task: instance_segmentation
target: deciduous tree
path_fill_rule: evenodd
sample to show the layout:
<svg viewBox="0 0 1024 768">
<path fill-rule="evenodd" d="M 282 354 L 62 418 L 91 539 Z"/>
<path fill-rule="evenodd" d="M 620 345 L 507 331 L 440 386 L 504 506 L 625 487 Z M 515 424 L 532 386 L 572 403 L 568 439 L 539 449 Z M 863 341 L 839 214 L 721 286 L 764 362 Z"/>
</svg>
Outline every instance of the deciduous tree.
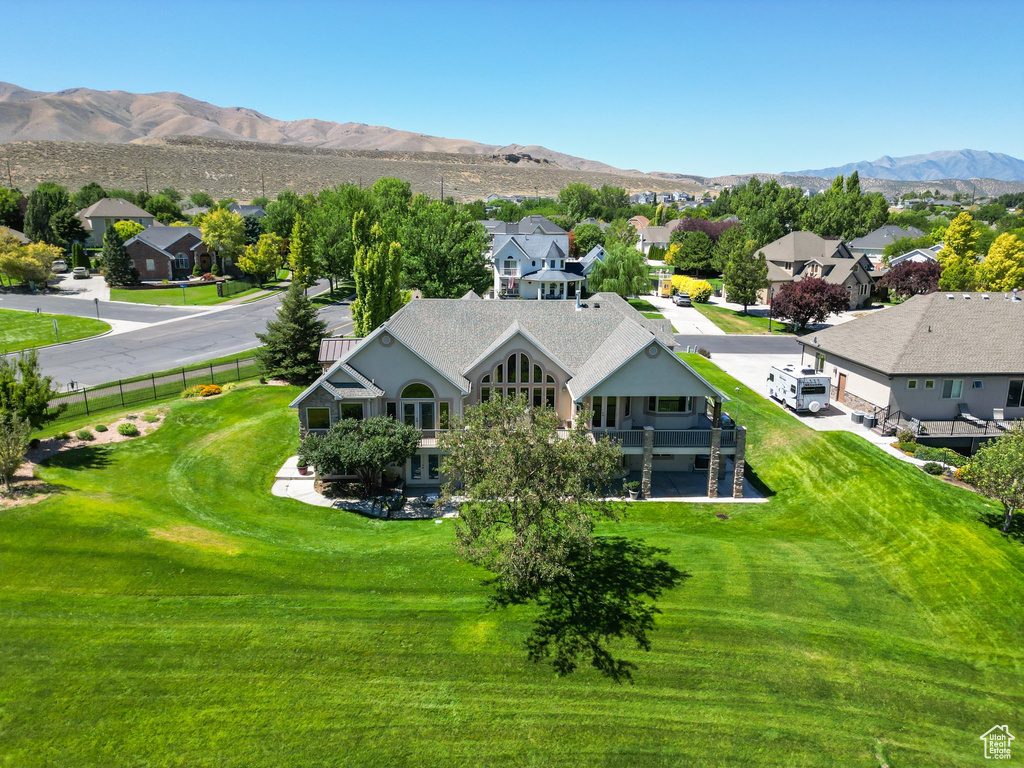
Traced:
<svg viewBox="0 0 1024 768">
<path fill-rule="evenodd" d="M 289 241 L 289 265 L 292 271 L 292 281 L 299 284 L 305 290 L 314 284 L 319 277 L 310 234 L 304 217 L 301 213 L 296 215 L 295 220 Z"/>
<path fill-rule="evenodd" d="M 270 277 L 274 276 L 284 263 L 283 250 L 283 241 L 274 233 L 270 232 L 260 236 L 257 244 L 247 246 L 244 252 L 237 260 L 237 265 L 241 271 L 254 277 L 259 284 L 265 283 Z"/>
<path fill-rule="evenodd" d="M 977 278 L 976 273 L 978 256 L 977 245 L 979 235 L 973 224 L 973 219 L 966 211 L 956 216 L 947 228 L 943 236 L 945 246 L 938 254 L 938 260 L 943 269 L 939 285 L 942 290 L 970 291 L 975 288 Z"/>
<path fill-rule="evenodd" d="M 23 196 L 19 190 L 0 187 L 0 227 L 6 227 L 21 231 L 24 226 L 23 216 L 20 207 Z"/>
<path fill-rule="evenodd" d="M 786 283 L 775 293 L 772 306 L 774 315 L 793 322 L 802 331 L 810 322 L 823 323 L 829 315 L 839 313 L 849 308 L 849 296 L 842 286 L 830 283 L 820 278 L 807 278 L 797 281 Z"/>
<path fill-rule="evenodd" d="M 0 410 L 0 479 L 3 483 L 4 490 L 10 493 L 14 474 L 25 460 L 30 438 L 31 428 L 27 420 L 14 413 Z"/>
<path fill-rule="evenodd" d="M 566 216 L 574 222 L 578 222 L 592 215 L 598 203 L 598 193 L 586 183 L 571 183 L 558 192 L 558 201 L 564 211 Z"/>
<path fill-rule="evenodd" d="M 724 270 L 724 284 L 727 300 L 734 303 L 742 304 L 744 315 L 749 305 L 758 303 L 758 293 L 769 286 L 767 262 L 763 253 L 755 251 L 753 241 L 733 249 Z"/>
<path fill-rule="evenodd" d="M 318 317 L 318 310 L 311 302 L 298 283 L 293 282 L 286 293 L 275 319 L 268 322 L 265 334 L 256 334 L 262 345 L 254 352 L 258 365 L 264 377 L 279 377 L 293 383 L 304 384 L 313 380 L 320 374 L 319 352 L 320 340 L 326 334 L 327 324 Z"/>
<path fill-rule="evenodd" d="M 416 196 L 411 207 L 412 214 L 407 233 L 402 258 L 407 287 L 419 289 L 426 298 L 459 298 L 469 291 L 482 292 L 492 283 L 492 272 L 483 254 L 488 244 L 485 228 L 459 206 L 431 200 L 425 196 Z"/>
<path fill-rule="evenodd" d="M 53 408 L 49 407 L 50 400 L 55 396 L 52 377 L 42 375 L 39 367 L 37 354 L 34 349 L 15 356 L 0 357 L 0 412 L 12 413 L 27 421 L 33 429 L 39 429 L 48 422 L 57 418 L 67 408 L 64 404 Z"/>
<path fill-rule="evenodd" d="M 937 290 L 942 269 L 938 263 L 933 261 L 918 262 L 910 261 L 903 261 L 888 271 L 879 281 L 879 285 L 901 300 L 917 294 L 928 294 Z"/>
<path fill-rule="evenodd" d="M 137 222 L 128 220 L 113 222 L 113 226 L 117 231 L 122 240 L 126 242 L 137 234 L 145 230 L 144 226 Z"/>
<path fill-rule="evenodd" d="M 1003 532 L 1009 531 L 1015 511 L 1024 506 L 1024 425 L 1019 424 L 993 441 L 985 441 L 961 472 L 964 479 L 1004 505 L 1005 513 Z"/>
<path fill-rule="evenodd" d="M 203 241 L 207 246 L 218 258 L 231 262 L 240 254 L 245 244 L 245 232 L 244 223 L 241 216 L 223 209 L 213 209 L 203 217 L 200 227 Z"/>
<path fill-rule="evenodd" d="M 52 183 L 41 183 L 29 196 L 24 220 L 26 236 L 32 241 L 56 244 L 57 238 L 51 226 L 51 219 L 58 211 L 69 206 L 70 201 L 66 191 L 63 187 Z"/>
<path fill-rule="evenodd" d="M 580 224 L 574 228 L 576 244 L 582 257 L 592 250 L 595 246 L 604 244 L 604 234 L 601 229 L 597 224 Z"/>
<path fill-rule="evenodd" d="M 609 292 L 616 293 L 624 298 L 649 292 L 650 286 L 647 265 L 643 255 L 636 249 L 616 241 L 606 246 L 607 255 L 604 260 L 595 262 L 588 279 L 588 287 L 591 292 Z"/>
<path fill-rule="evenodd" d="M 994 291 L 1010 291 L 1016 288 L 1024 288 L 1024 243 L 1014 234 L 1005 233 L 998 236 L 990 248 L 985 259 L 978 267 L 978 280 L 982 289 Z"/>
<path fill-rule="evenodd" d="M 366 336 L 384 322 L 402 306 L 401 280 L 403 249 L 398 242 L 385 240 L 383 228 L 376 222 L 366 232 L 367 216 L 364 211 L 354 216 L 353 225 L 354 237 L 357 243 L 354 270 L 357 297 L 352 306 L 352 317 L 356 335 Z"/>
</svg>

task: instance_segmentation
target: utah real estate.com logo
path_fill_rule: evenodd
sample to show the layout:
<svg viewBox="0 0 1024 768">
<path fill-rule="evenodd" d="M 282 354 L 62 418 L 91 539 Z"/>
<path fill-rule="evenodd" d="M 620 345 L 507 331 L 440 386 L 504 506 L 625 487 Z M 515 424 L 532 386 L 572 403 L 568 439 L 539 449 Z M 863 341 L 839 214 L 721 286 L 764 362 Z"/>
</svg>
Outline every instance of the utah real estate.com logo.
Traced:
<svg viewBox="0 0 1024 768">
<path fill-rule="evenodd" d="M 1011 743 L 1015 738 L 1010 732 L 1007 725 L 998 725 L 993 727 L 979 738 L 984 741 L 984 757 L 987 759 L 1010 759 L 1011 755 Z"/>
</svg>

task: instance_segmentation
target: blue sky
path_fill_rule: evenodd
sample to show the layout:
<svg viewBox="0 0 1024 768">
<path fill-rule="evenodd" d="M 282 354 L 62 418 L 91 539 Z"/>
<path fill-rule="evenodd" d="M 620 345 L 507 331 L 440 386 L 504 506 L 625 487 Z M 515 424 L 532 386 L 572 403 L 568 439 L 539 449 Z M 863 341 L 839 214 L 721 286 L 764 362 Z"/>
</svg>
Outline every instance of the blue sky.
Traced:
<svg viewBox="0 0 1024 768">
<path fill-rule="evenodd" d="M 1 1 L 0 16 L 8 29 L 0 78 L 30 89 L 49 91 L 78 86 L 141 92 L 176 91 L 223 106 L 247 106 L 279 119 L 315 118 L 359 122 L 493 144 L 536 144 L 621 167 L 711 175 L 810 168 L 945 149 L 984 149 L 1024 157 L 1024 64 L 1018 38 L 1024 23 L 1024 2 L 707 2 L 566 2 L 530 3 L 338 2 L 70 3 Z"/>
</svg>

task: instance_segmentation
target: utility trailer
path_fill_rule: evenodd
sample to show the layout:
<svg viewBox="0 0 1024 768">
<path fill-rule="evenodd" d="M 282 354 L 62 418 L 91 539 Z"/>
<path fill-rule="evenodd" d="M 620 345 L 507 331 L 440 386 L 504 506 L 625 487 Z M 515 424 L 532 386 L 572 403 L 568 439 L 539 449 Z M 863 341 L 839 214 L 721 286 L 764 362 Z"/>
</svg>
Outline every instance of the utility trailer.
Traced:
<svg viewBox="0 0 1024 768">
<path fill-rule="evenodd" d="M 816 413 L 829 408 L 831 382 L 830 378 L 811 368 L 797 368 L 791 364 L 783 367 L 772 366 L 769 372 L 766 385 L 769 396 L 796 411 Z"/>
</svg>

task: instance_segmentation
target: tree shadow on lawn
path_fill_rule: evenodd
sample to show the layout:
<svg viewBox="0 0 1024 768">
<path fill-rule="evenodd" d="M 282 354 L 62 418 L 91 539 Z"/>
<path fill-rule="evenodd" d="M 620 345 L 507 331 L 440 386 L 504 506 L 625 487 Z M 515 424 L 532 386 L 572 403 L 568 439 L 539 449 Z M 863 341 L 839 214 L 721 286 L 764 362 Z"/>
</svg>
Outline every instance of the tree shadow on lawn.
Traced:
<svg viewBox="0 0 1024 768">
<path fill-rule="evenodd" d="M 78 470 L 103 469 L 111 464 L 109 446 L 84 446 L 79 448 L 67 451 L 63 451 L 41 462 L 39 466 Z"/>
<path fill-rule="evenodd" d="M 1024 543 L 1024 514 L 1019 510 L 1015 512 L 1011 520 L 1010 528 L 1006 531 L 1002 530 L 1005 520 L 1005 511 L 999 510 L 1000 511 L 984 512 L 979 515 L 979 519 L 987 526 L 997 530 L 1005 536 L 1018 542 Z"/>
<path fill-rule="evenodd" d="M 763 497 L 768 498 L 775 496 L 776 492 L 767 484 L 749 464 L 745 464 L 744 471 L 744 479 L 749 482 L 754 489 L 758 491 Z"/>
</svg>

